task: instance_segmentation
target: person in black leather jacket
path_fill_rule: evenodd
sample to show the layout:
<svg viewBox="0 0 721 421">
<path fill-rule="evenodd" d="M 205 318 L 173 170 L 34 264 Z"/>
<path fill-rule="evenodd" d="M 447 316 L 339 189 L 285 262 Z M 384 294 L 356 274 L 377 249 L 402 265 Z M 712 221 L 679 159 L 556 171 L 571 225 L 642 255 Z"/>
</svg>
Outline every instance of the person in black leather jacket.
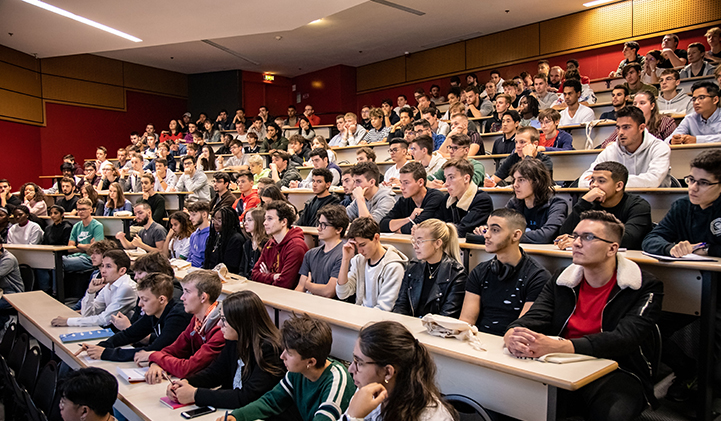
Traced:
<svg viewBox="0 0 721 421">
<path fill-rule="evenodd" d="M 429 219 L 417 225 L 413 230 L 411 241 L 417 258 L 412 260 L 405 272 L 398 297 L 393 308 L 393 312 L 418 317 L 431 313 L 458 318 L 460 314 L 467 277 L 465 269 L 460 262 L 460 251 L 457 232 L 455 226 L 451 223 L 446 223 L 436 219 Z"/>
<path fill-rule="evenodd" d="M 581 216 L 581 220 L 574 230 L 573 264 L 559 272 L 547 283 L 529 311 L 510 325 L 504 337 L 505 345 L 513 356 L 534 358 L 551 353 L 575 353 L 616 360 L 620 368 L 592 382 L 577 391 L 559 395 L 571 413 L 580 412 L 586 419 L 623 421 L 636 419 L 648 404 L 657 404 L 653 391 L 653 358 L 661 350 L 653 348 L 653 332 L 661 315 L 663 284 L 652 275 L 641 270 L 637 264 L 617 253 L 623 234 L 623 224 L 612 215 L 603 211 L 586 211 Z M 561 338 L 545 336 L 554 335 Z"/>
</svg>

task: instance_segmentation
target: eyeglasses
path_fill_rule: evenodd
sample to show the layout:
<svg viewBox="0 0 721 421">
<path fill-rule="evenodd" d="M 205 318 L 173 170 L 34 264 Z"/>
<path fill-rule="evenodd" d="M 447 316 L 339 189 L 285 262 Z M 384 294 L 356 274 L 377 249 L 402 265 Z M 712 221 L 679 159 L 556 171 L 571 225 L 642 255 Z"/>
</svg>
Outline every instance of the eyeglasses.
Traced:
<svg viewBox="0 0 721 421">
<path fill-rule="evenodd" d="M 436 239 L 430 239 L 418 240 L 414 238 L 411 238 L 410 243 L 411 241 L 411 245 L 415 247 L 416 246 L 426 242 L 436 241 Z"/>
<path fill-rule="evenodd" d="M 700 188 L 706 188 L 713 185 L 721 184 L 721 182 L 717 182 L 713 183 L 703 179 L 697 180 L 691 176 L 687 176 L 683 178 L 685 179 L 684 180 L 689 187 L 693 184 L 697 184 Z"/>
<path fill-rule="evenodd" d="M 389 151 L 389 153 L 396 153 L 400 151 L 400 148 L 390 148 Z"/>
<path fill-rule="evenodd" d="M 324 230 L 328 227 L 331 226 L 327 223 L 323 222 L 319 222 L 318 221 L 317 226 L 319 230 Z"/>
<path fill-rule="evenodd" d="M 451 152 L 455 152 L 460 149 L 465 148 L 465 146 L 461 147 L 462 146 L 456 146 L 450 145 L 452 146 L 447 146 L 447 149 Z"/>
<path fill-rule="evenodd" d="M 595 240 L 599 240 L 610 244 L 612 244 L 616 242 L 605 239 L 599 237 L 591 233 L 573 233 L 569 235 L 569 239 L 570 238 L 574 240 L 577 238 L 580 238 L 582 242 L 587 243 L 587 242 L 591 242 Z"/>
<path fill-rule="evenodd" d="M 705 100 L 706 98 L 710 98 L 713 96 L 707 95 L 697 95 L 699 96 L 692 97 L 692 102 L 701 101 Z"/>
<path fill-rule="evenodd" d="M 378 365 L 379 363 L 372 361 L 363 361 L 354 356 L 353 359 L 352 364 L 355 364 L 358 369 L 362 368 L 363 366 L 372 364 L 374 365 Z"/>
</svg>

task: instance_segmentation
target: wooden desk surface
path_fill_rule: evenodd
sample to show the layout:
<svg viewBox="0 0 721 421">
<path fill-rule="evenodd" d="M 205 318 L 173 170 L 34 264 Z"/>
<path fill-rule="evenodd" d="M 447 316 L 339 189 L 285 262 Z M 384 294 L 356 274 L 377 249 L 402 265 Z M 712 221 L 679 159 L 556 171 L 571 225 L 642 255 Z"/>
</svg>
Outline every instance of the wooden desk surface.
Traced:
<svg viewBox="0 0 721 421">
<path fill-rule="evenodd" d="M 467 344 L 453 339 L 445 339 L 429 335 L 418 318 L 398 314 L 365 307 L 246 280 L 234 274 L 234 280 L 223 285 L 223 292 L 227 294 L 241 290 L 250 290 L 258 294 L 265 304 L 277 309 L 288 312 L 305 313 L 315 318 L 322 319 L 335 326 L 339 326 L 357 331 L 371 321 L 394 320 L 406 326 L 431 352 L 497 371 L 518 376 L 569 390 L 575 390 L 617 368 L 617 362 L 601 359 L 578 365 L 574 364 L 558 365 L 518 359 L 503 353 L 503 339 L 499 336 L 481 333 L 481 339 L 487 351 L 476 351 Z M 186 273 L 178 271 L 175 276 L 182 278 Z"/>
<path fill-rule="evenodd" d="M 36 245 L 14 244 L 3 244 L 3 247 L 9 250 L 16 250 L 39 251 L 46 251 L 50 252 L 61 251 L 68 251 L 73 249 L 76 247 L 68 246 L 44 245 Z"/>
</svg>

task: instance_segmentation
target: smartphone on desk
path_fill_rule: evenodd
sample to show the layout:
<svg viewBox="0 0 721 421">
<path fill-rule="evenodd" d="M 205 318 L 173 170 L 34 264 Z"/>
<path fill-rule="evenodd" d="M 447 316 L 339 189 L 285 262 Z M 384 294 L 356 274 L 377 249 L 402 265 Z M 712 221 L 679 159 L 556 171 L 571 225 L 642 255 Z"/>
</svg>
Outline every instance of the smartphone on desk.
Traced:
<svg viewBox="0 0 721 421">
<path fill-rule="evenodd" d="M 216 411 L 216 408 L 211 406 L 200 407 L 195 409 L 182 412 L 181 416 L 186 419 L 190 419 L 204 415 L 209 414 Z"/>
</svg>

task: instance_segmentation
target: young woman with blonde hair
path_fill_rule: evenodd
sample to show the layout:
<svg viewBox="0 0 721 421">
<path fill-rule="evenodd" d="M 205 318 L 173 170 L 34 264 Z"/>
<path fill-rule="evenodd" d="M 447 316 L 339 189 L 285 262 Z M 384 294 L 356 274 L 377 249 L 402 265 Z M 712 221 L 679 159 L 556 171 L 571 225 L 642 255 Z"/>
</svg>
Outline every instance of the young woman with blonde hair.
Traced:
<svg viewBox="0 0 721 421">
<path fill-rule="evenodd" d="M 428 219 L 417 225 L 413 229 L 411 241 L 416 257 L 408 265 L 403 279 L 398 298 L 393 308 L 393 312 L 419 317 L 429 313 L 443 315 L 457 318 L 460 314 L 464 297 L 467 274 L 464 267 L 460 262 L 460 250 L 457 232 L 454 224 L 444 222 L 437 219 Z"/>
</svg>

